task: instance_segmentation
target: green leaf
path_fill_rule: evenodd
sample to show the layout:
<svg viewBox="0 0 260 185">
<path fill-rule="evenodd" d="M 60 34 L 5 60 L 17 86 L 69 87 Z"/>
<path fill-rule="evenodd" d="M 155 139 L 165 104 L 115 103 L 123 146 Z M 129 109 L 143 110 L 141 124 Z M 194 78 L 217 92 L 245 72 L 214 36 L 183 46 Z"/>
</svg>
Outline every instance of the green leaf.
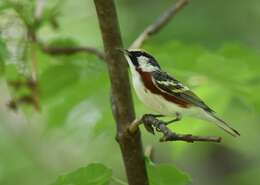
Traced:
<svg viewBox="0 0 260 185">
<path fill-rule="evenodd" d="M 85 101 L 89 98 L 93 98 L 97 100 L 107 101 L 107 93 L 106 91 L 108 88 L 106 69 L 104 63 L 98 61 L 94 56 L 90 56 L 83 54 L 72 55 L 74 56 L 53 57 L 41 55 L 39 65 L 41 65 L 42 72 L 39 73 L 39 80 L 41 96 L 41 101 L 42 105 L 48 110 L 48 125 L 52 128 L 64 125 L 66 121 L 71 110 L 83 101 Z"/>
<path fill-rule="evenodd" d="M 78 81 L 79 77 L 78 71 L 78 67 L 76 65 L 68 64 L 66 65 L 57 65 L 50 68 L 43 73 L 40 78 L 40 83 L 42 98 L 46 99 L 54 96 L 60 92 L 61 91 Z"/>
<path fill-rule="evenodd" d="M 111 179 L 112 177 L 112 170 L 108 168 L 101 164 L 96 164 L 91 164 L 86 167 L 83 167 L 76 170 L 66 175 L 61 176 L 53 183 L 50 185 L 107 185 Z"/>
<path fill-rule="evenodd" d="M 162 164 L 156 165 L 153 163 L 149 161 L 148 160 L 147 165 L 149 180 L 151 185 L 173 185 L 171 184 L 178 185 L 184 185 L 188 184 L 189 181 L 190 183 L 190 178 L 184 173 L 176 169 L 174 166 L 170 165 Z"/>
</svg>

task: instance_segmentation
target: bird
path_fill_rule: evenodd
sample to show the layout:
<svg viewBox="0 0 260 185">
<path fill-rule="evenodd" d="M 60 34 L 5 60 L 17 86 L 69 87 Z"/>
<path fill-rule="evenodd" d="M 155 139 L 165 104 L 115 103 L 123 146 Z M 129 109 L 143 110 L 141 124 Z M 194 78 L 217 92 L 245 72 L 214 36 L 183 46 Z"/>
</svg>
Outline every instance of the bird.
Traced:
<svg viewBox="0 0 260 185">
<path fill-rule="evenodd" d="M 132 78 L 132 83 L 135 91 L 138 97 L 145 106 L 155 112 L 160 114 L 154 116 L 162 117 L 163 116 L 173 117 L 176 118 L 166 123 L 167 124 L 177 121 L 180 121 L 182 117 L 186 116 L 195 118 L 207 121 L 215 124 L 231 135 L 235 137 L 240 135 L 240 133 L 223 120 L 217 116 L 215 112 L 200 98 L 185 85 L 181 82 L 163 70 L 156 59 L 152 55 L 145 51 L 141 49 L 121 49 L 128 63 L 130 70 Z"/>
</svg>

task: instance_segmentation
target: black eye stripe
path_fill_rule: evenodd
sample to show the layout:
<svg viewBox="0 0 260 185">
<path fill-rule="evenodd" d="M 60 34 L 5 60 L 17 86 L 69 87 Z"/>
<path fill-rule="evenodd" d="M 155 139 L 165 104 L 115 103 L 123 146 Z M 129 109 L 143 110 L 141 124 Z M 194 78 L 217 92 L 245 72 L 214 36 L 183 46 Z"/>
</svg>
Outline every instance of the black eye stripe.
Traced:
<svg viewBox="0 0 260 185">
<path fill-rule="evenodd" d="M 129 56 L 131 60 L 134 65 L 134 66 L 138 67 L 139 65 L 138 60 L 137 62 L 137 57 L 135 57 L 135 56 L 131 54 L 130 56 L 129 54 Z"/>
</svg>

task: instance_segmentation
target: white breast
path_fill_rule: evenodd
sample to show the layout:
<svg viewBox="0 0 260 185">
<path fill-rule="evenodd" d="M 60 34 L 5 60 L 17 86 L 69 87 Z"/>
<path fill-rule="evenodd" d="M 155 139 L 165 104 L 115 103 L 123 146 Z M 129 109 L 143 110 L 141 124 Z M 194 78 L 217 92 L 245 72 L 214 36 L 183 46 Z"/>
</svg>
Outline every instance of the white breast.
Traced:
<svg viewBox="0 0 260 185">
<path fill-rule="evenodd" d="M 140 76 L 139 73 L 134 70 L 130 70 L 135 74 L 132 74 L 133 85 L 136 92 L 139 98 L 143 103 L 146 106 L 150 109 L 160 114 L 171 116 L 175 116 L 176 114 L 176 112 L 182 113 L 186 112 L 184 111 L 186 110 L 178 106 L 173 103 L 166 101 L 162 96 L 155 94 L 151 93 L 148 89 L 145 88 L 143 84 Z"/>
</svg>

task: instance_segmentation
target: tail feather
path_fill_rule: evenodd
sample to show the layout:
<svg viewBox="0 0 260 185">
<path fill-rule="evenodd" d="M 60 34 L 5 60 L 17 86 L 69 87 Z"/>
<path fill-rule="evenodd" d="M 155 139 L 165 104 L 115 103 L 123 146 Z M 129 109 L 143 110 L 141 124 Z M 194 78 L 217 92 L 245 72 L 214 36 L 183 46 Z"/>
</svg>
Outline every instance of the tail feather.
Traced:
<svg viewBox="0 0 260 185">
<path fill-rule="evenodd" d="M 209 113 L 209 115 L 210 115 L 212 119 L 211 121 L 215 123 L 217 126 L 221 128 L 228 133 L 234 137 L 240 136 L 240 133 L 236 130 L 230 126 L 224 121 L 218 117 L 213 113 Z"/>
</svg>

